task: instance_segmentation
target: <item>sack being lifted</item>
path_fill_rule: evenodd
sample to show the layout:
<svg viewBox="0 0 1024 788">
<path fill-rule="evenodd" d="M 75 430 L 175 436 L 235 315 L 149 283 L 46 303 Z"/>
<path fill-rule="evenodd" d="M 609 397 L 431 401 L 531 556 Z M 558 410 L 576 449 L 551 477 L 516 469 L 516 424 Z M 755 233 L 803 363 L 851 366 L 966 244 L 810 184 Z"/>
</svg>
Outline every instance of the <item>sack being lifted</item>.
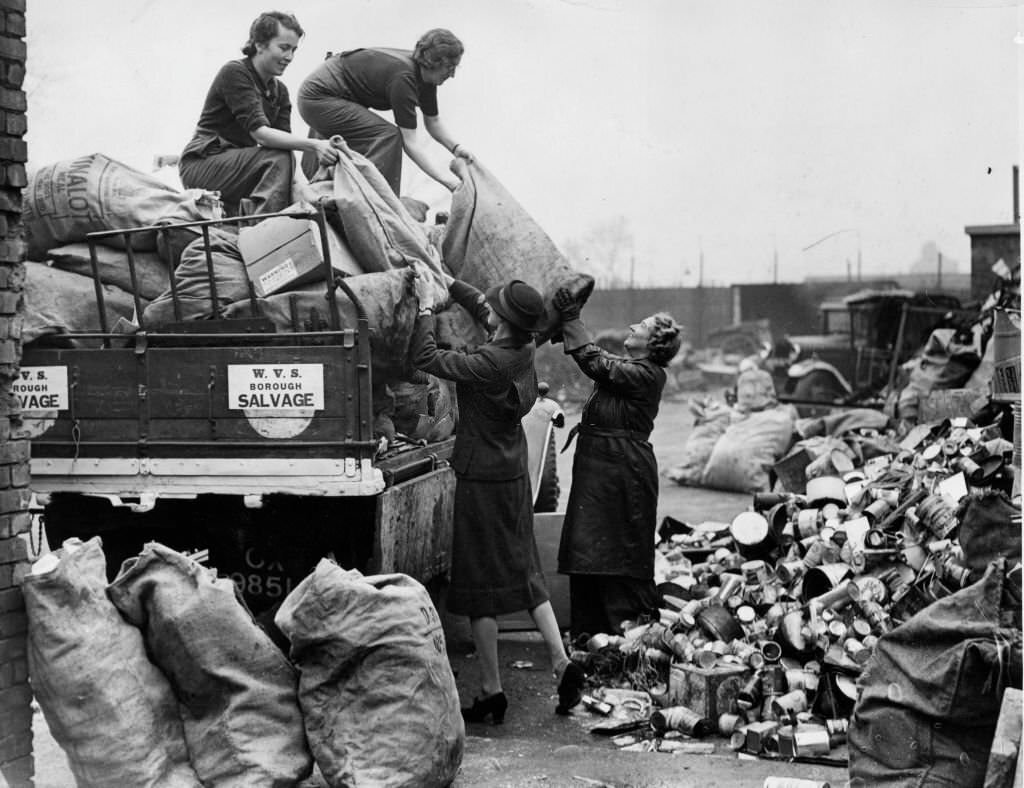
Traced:
<svg viewBox="0 0 1024 788">
<path fill-rule="evenodd" d="M 454 276 L 482 290 L 519 278 L 537 289 L 545 299 L 548 310 L 538 333 L 538 344 L 550 339 L 559 331 L 560 319 L 551 304 L 552 295 L 560 287 L 568 287 L 582 306 L 594 288 L 594 279 L 588 275 L 575 271 L 543 230 L 492 174 L 477 162 L 469 163 L 457 158 L 452 162 L 452 169 L 463 181 L 453 194 L 450 217 L 442 245 L 442 257 L 445 265 Z M 472 322 L 466 315 L 467 326 L 464 332 L 456 326 L 455 333 L 472 333 Z"/>
</svg>

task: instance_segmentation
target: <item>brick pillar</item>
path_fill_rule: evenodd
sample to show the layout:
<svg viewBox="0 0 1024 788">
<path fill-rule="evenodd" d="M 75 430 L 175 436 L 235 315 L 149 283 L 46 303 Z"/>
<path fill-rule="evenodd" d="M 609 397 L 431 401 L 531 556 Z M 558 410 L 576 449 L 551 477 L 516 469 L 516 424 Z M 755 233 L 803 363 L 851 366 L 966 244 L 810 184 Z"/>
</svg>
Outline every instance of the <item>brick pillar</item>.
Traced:
<svg viewBox="0 0 1024 788">
<path fill-rule="evenodd" d="M 19 413 L 10 388 L 20 362 L 21 317 L 19 311 L 24 273 L 25 242 L 21 220 L 21 190 L 26 184 L 27 147 L 22 138 L 26 130 L 26 97 L 22 88 L 25 71 L 25 0 L 0 0 L 0 783 L 19 788 L 33 786 L 32 725 L 31 692 L 28 683 L 26 648 L 27 620 L 19 582 L 28 569 L 31 520 L 27 512 L 29 441 L 12 439 L 12 419 L 17 420 Z"/>
</svg>

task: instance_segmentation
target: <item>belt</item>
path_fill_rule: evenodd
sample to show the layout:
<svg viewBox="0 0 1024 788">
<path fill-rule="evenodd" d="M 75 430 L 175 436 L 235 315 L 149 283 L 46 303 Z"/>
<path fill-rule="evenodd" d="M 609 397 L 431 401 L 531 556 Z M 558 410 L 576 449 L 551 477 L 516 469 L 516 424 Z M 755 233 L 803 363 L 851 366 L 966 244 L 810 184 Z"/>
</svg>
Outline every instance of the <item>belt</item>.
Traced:
<svg viewBox="0 0 1024 788">
<path fill-rule="evenodd" d="M 648 442 L 650 433 L 625 429 L 599 427 L 590 425 L 576 424 L 570 431 L 561 452 L 564 453 L 570 446 L 578 433 L 586 436 L 616 438 L 624 438 L 640 442 Z"/>
</svg>

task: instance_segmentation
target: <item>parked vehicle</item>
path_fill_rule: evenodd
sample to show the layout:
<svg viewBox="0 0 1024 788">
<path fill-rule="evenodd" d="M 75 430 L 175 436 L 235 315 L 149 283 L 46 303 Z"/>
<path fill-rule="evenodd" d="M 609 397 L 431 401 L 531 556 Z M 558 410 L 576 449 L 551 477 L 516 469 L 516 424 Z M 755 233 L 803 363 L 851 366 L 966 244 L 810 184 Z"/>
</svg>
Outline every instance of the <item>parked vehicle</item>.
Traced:
<svg viewBox="0 0 1024 788">
<path fill-rule="evenodd" d="M 838 404 L 881 405 L 880 394 L 894 379 L 895 369 L 918 351 L 935 328 L 963 313 L 960 301 L 952 296 L 894 289 L 890 290 L 865 290 L 836 301 L 826 301 L 821 306 L 822 329 L 820 334 L 788 336 L 776 343 L 766 361 L 766 367 L 772 372 L 781 400 L 790 401 L 809 414 L 820 409 L 814 403 Z"/>
<path fill-rule="evenodd" d="M 374 431 L 369 333 L 365 310 L 344 278 L 333 277 L 323 210 L 280 214 L 318 224 L 325 275 L 324 326 L 310 329 L 293 316 L 292 332 L 280 332 L 261 314 L 254 294 L 250 318 L 183 321 L 122 334 L 107 324 L 102 287 L 97 283 L 100 331 L 60 335 L 61 347 L 27 346 L 23 352 L 20 391 L 33 390 L 23 401 L 22 433 L 32 439 L 31 486 L 51 547 L 70 537 L 102 536 L 110 577 L 149 540 L 200 555 L 235 582 L 254 611 L 272 607 L 327 553 L 344 565 L 370 572 L 404 572 L 431 586 L 449 571 L 454 474 L 448 463 L 454 442 L 452 437 L 433 443 L 397 441 L 382 454 Z M 545 479 L 550 429 L 535 434 L 536 478 Z M 337 298 L 349 298 L 358 317 L 355 325 L 342 325 Z M 90 234 L 90 246 L 116 235 L 126 240 L 141 229 Z M 160 233 L 188 227 L 207 233 L 218 221 L 163 226 Z"/>
</svg>

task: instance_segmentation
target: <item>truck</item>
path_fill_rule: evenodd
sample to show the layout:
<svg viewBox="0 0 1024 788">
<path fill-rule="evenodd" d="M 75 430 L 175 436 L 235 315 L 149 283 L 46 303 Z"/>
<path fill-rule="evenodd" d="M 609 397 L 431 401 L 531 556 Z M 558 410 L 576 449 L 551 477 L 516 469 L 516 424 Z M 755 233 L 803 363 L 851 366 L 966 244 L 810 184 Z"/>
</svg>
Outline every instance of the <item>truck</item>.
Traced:
<svg viewBox="0 0 1024 788">
<path fill-rule="evenodd" d="M 924 344 L 932 331 L 944 321 L 964 314 L 960 301 L 955 296 L 898 289 L 875 290 L 867 289 L 838 300 L 823 302 L 820 307 L 821 330 L 819 334 L 787 336 L 773 346 L 765 365 L 772 373 L 781 400 L 794 403 L 803 415 L 814 415 L 835 405 L 880 406 L 880 393 L 894 382 L 897 367 L 910 359 Z"/>
<path fill-rule="evenodd" d="M 233 580 L 254 613 L 273 609 L 324 555 L 368 573 L 403 572 L 438 591 L 449 568 L 454 479 L 449 463 L 454 437 L 433 442 L 398 440 L 384 451 L 374 428 L 369 330 L 364 306 L 343 277 L 334 276 L 326 230 L 328 204 L 312 210 L 93 233 L 89 235 L 100 330 L 59 335 L 57 342 L 25 346 L 16 392 L 22 407 L 20 434 L 31 439 L 31 485 L 34 508 L 52 548 L 69 538 L 102 537 L 110 578 L 150 540 L 203 559 Z M 134 281 L 133 235 L 142 232 L 166 234 L 185 229 L 204 236 L 212 305 L 217 297 L 210 247 L 210 231 L 226 222 L 252 222 L 279 216 L 314 222 L 322 244 L 325 324 L 311 329 L 293 318 L 292 331 L 279 331 L 263 314 L 251 285 L 248 317 L 183 320 L 147 327 L 137 294 L 134 331 L 109 325 L 96 264 L 96 243 L 122 243 Z M 552 418 L 533 416 L 529 432 L 536 499 L 557 503 L 557 475 L 547 462 L 554 440 Z M 342 297 L 353 303 L 357 320 L 344 325 L 337 304 Z M 181 314 L 171 276 L 176 316 Z"/>
</svg>

